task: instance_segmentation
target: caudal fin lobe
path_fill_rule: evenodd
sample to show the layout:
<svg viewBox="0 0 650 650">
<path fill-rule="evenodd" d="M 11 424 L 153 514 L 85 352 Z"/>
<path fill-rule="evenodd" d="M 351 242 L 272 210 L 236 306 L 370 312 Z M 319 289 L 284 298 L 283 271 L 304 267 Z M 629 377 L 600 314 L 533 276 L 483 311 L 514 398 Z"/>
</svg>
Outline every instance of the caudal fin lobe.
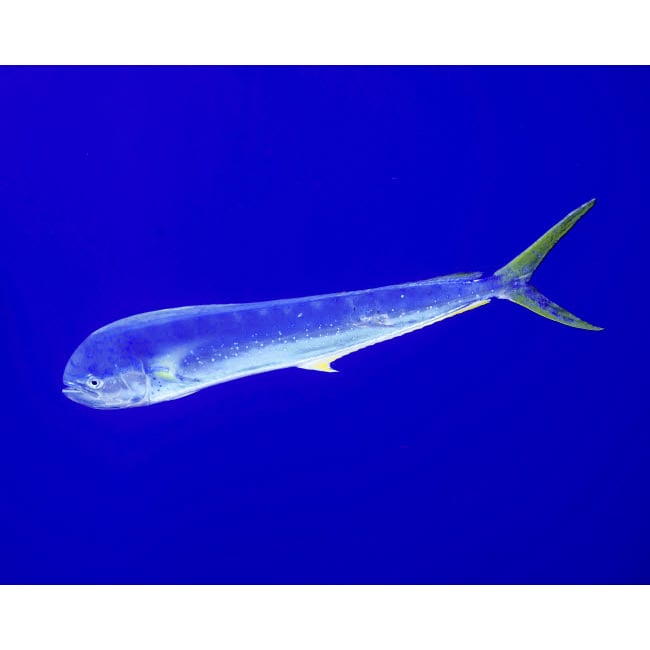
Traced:
<svg viewBox="0 0 650 650">
<path fill-rule="evenodd" d="M 569 326 L 582 329 L 598 331 L 604 329 L 593 325 L 577 317 L 548 299 L 530 284 L 531 277 L 548 253 L 555 245 L 595 204 L 594 198 L 569 214 L 543 235 L 529 247 L 505 266 L 496 271 L 494 275 L 504 283 L 506 291 L 503 297 L 528 309 L 542 316 Z"/>
</svg>

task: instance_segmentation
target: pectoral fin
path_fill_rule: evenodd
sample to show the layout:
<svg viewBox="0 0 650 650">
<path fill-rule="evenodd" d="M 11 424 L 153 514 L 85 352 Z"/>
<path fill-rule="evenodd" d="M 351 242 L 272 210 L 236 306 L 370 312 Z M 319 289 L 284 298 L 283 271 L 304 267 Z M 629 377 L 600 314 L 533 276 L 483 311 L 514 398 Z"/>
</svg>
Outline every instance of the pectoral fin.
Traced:
<svg viewBox="0 0 650 650">
<path fill-rule="evenodd" d="M 169 382 L 192 383 L 198 382 L 200 380 L 180 374 L 169 367 L 159 366 L 150 367 L 151 374 L 158 379 Z"/>
<path fill-rule="evenodd" d="M 159 379 L 167 381 L 175 381 L 177 378 L 175 374 L 171 372 L 168 368 L 162 367 L 155 367 L 151 369 L 153 376 Z"/>
</svg>

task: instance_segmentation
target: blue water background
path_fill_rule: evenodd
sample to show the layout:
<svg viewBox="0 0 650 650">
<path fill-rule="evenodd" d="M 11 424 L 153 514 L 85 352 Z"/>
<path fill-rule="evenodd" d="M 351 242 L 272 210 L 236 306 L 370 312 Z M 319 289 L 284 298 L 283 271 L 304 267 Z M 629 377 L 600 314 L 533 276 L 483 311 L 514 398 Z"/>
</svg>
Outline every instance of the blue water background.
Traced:
<svg viewBox="0 0 650 650">
<path fill-rule="evenodd" d="M 2 431 L 0 435 L 0 582 L 303 583 L 649 582 L 650 578 L 650 421 L 648 410 L 647 272 L 649 257 L 650 75 L 648 69 L 574 68 L 31 69 L 0 69 L 0 217 L 2 221 Z M 506 262 L 572 209 L 595 195 L 599 203 L 547 259 L 535 279 L 542 292 L 584 319 L 607 328 L 599 334 L 563 327 L 503 301 L 340 360 L 336 376 L 294 369 L 239 380 L 158 406 L 114 412 L 93 411 L 66 400 L 60 393 L 62 369 L 73 350 L 91 331 L 113 320 L 142 311 L 193 304 L 255 301 L 371 287 L 462 271 L 492 271 Z"/>
</svg>

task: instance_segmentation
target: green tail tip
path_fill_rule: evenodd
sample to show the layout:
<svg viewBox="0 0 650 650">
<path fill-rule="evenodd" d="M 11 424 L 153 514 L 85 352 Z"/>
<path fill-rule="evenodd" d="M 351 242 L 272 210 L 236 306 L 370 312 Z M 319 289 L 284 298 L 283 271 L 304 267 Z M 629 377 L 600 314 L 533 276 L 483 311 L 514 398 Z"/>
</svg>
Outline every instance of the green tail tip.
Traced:
<svg viewBox="0 0 650 650">
<path fill-rule="evenodd" d="M 596 203 L 595 197 L 570 213 L 509 263 L 495 272 L 495 277 L 499 278 L 505 285 L 505 291 L 503 297 L 524 307 L 542 316 L 572 327 L 600 332 L 604 328 L 593 325 L 579 318 L 548 299 L 529 283 L 533 274 L 550 251 L 557 243 Z"/>
</svg>

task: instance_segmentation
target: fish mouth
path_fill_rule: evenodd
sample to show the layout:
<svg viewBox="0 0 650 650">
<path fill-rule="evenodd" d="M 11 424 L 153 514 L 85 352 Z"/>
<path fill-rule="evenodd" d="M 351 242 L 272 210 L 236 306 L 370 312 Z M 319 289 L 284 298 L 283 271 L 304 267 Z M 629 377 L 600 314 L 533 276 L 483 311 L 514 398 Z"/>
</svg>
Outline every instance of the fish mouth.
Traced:
<svg viewBox="0 0 650 650">
<path fill-rule="evenodd" d="M 150 404 L 147 396 L 136 396 L 129 399 L 121 399 L 107 400 L 101 395 L 92 389 L 82 384 L 64 380 L 64 385 L 61 392 L 72 401 L 91 408 L 105 410 L 126 408 L 130 406 L 137 406 Z"/>
<path fill-rule="evenodd" d="M 99 396 L 93 391 L 91 389 L 81 385 L 64 380 L 64 386 L 62 389 L 62 393 L 67 397 L 73 401 L 84 404 L 98 400 Z"/>
</svg>

